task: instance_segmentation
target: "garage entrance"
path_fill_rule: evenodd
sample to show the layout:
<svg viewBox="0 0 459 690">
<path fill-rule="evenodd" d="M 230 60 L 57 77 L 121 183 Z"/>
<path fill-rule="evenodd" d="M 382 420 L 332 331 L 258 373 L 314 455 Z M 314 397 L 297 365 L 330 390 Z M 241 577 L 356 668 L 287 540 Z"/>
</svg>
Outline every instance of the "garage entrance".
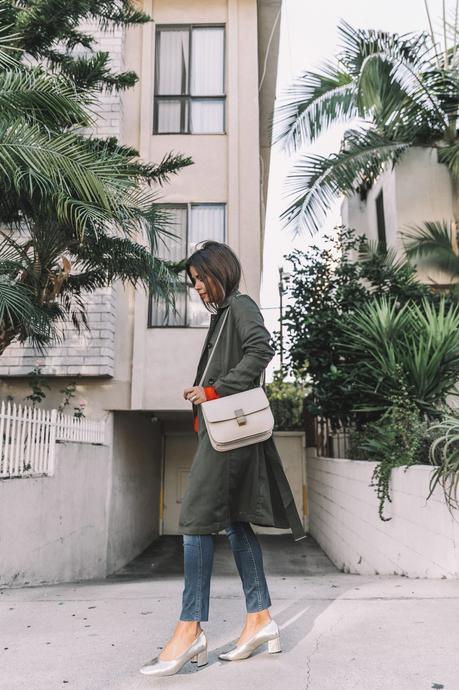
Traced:
<svg viewBox="0 0 459 690">
<path fill-rule="evenodd" d="M 161 534 L 166 535 L 172 535 L 177 534 L 177 527 L 181 503 L 186 489 L 191 465 L 197 445 L 197 435 L 193 432 L 179 432 L 167 431 L 165 435 L 164 442 L 162 483 Z M 305 436 L 303 432 L 274 432 L 274 440 L 280 454 L 286 475 L 291 486 L 297 508 L 306 530 L 308 526 L 305 445 Z M 253 527 L 255 532 L 262 534 L 281 534 L 290 531 L 270 528 Z"/>
</svg>

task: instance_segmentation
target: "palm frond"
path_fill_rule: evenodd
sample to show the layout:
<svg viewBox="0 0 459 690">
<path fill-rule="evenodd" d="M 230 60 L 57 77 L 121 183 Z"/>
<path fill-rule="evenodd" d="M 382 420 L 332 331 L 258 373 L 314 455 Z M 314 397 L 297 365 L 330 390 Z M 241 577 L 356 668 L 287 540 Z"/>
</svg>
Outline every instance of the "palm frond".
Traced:
<svg viewBox="0 0 459 690">
<path fill-rule="evenodd" d="M 428 35 L 424 32 L 413 32 L 401 35 L 394 33 L 369 29 L 356 29 L 343 19 L 338 23 L 338 31 L 341 42 L 340 60 L 351 74 L 358 76 L 364 61 L 371 54 L 387 52 L 398 56 L 401 61 L 408 62 L 421 67 L 428 59 L 432 49 L 428 42 Z"/>
<path fill-rule="evenodd" d="M 441 147 L 438 150 L 438 159 L 440 163 L 444 163 L 448 168 L 453 176 L 459 181 L 459 140 L 456 140 L 455 142 L 447 146 Z"/>
<path fill-rule="evenodd" d="M 305 145 L 312 142 L 332 125 L 341 122 L 348 121 L 359 115 L 355 95 L 355 87 L 349 74 L 331 63 L 326 63 L 320 72 L 305 72 L 289 86 L 281 96 L 279 105 L 276 106 L 274 121 L 274 143 L 282 142 L 287 153 L 292 154 Z"/>
<path fill-rule="evenodd" d="M 116 155 L 125 159 L 126 172 L 129 172 L 133 178 L 141 179 L 149 184 L 157 184 L 161 186 L 169 181 L 171 175 L 176 174 L 185 167 L 192 166 L 193 162 L 191 158 L 174 152 L 169 152 L 164 155 L 162 160 L 158 163 L 145 163 L 140 160 L 138 151 L 132 147 L 120 144 L 116 137 L 103 138 L 91 137 L 84 140 L 89 146 L 99 153 L 110 157 Z"/>
<path fill-rule="evenodd" d="M 395 277 L 403 273 L 405 284 L 414 282 L 414 276 L 407 274 L 407 268 L 409 265 L 405 257 L 399 255 L 395 247 L 391 247 L 381 246 L 381 242 L 370 239 L 366 241 L 365 246 L 360 249 L 358 256 L 359 261 L 368 263 L 376 259 L 380 262 L 382 254 L 384 265 L 390 272 Z"/>
<path fill-rule="evenodd" d="M 4 117 L 28 117 L 32 120 L 38 120 L 51 126 L 58 124 L 62 126 L 78 125 L 87 127 L 93 122 L 82 105 L 83 101 L 81 94 L 77 94 L 73 85 L 62 78 L 48 75 L 38 68 L 25 69 L 19 68 L 0 71 L 0 108 Z M 86 99 L 87 104 L 90 99 Z"/>
<path fill-rule="evenodd" d="M 4 276 L 0 276 L 0 352 L 15 339 L 23 342 L 28 339 L 35 345 L 42 346 L 58 336 L 51 319 L 46 312 L 35 304 L 30 290 L 22 284 L 12 282 Z"/>
<path fill-rule="evenodd" d="M 404 126 L 413 127 L 414 121 L 425 122 L 435 131 L 442 131 L 447 124 L 444 110 L 438 94 L 443 92 L 432 74 L 427 82 L 426 74 L 420 73 L 415 65 L 401 59 L 399 53 L 387 50 L 369 54 L 363 61 L 358 78 L 357 98 L 360 110 L 371 115 L 380 130 L 386 132 L 393 131 L 399 135 Z"/>
<path fill-rule="evenodd" d="M 101 51 L 81 56 L 70 55 L 66 52 L 52 51 L 47 51 L 46 58 L 53 67 L 59 66 L 59 72 L 74 83 L 78 88 L 92 91 L 105 89 L 109 92 L 122 90 L 134 86 L 138 80 L 137 74 L 131 71 L 120 73 L 114 73 L 111 68 L 111 61 L 109 52 Z"/>
<path fill-rule="evenodd" d="M 322 156 L 311 156 L 299 158 L 287 179 L 288 195 L 293 197 L 293 201 L 280 217 L 286 225 L 294 226 L 297 232 L 307 230 L 312 234 L 320 228 L 333 201 L 342 194 L 351 195 L 359 185 L 372 183 L 382 171 L 386 163 L 396 161 L 409 145 L 409 142 L 388 140 L 373 130 L 350 130 L 346 137 L 346 147 L 339 154 L 333 154 L 327 158 Z"/>
<path fill-rule="evenodd" d="M 451 223 L 446 221 L 427 221 L 419 225 L 413 225 L 400 232 L 404 244 L 405 252 L 408 258 L 416 261 L 416 265 L 435 269 L 444 272 L 453 278 L 459 277 L 459 257 L 453 250 L 451 234 Z"/>
<path fill-rule="evenodd" d="M 21 120 L 10 121 L 0 122 L 0 176 L 9 181 L 15 192 L 27 194 L 36 200 L 42 197 L 52 199 L 58 218 L 72 225 L 81 236 L 91 223 L 97 223 L 107 228 L 116 227 L 124 234 L 136 232 L 143 227 L 145 214 L 157 200 L 157 193 L 142 189 L 132 171 L 130 162 L 122 153 L 94 152 L 84 139 L 69 132 L 52 136 L 46 133 L 36 124 L 30 124 Z"/>
<path fill-rule="evenodd" d="M 11 13 L 11 7 L 3 3 L 0 6 L 0 70 L 6 70 L 12 68 L 17 68 L 22 51 L 18 47 L 17 43 L 21 37 L 19 33 L 15 31 L 14 19 Z"/>
</svg>

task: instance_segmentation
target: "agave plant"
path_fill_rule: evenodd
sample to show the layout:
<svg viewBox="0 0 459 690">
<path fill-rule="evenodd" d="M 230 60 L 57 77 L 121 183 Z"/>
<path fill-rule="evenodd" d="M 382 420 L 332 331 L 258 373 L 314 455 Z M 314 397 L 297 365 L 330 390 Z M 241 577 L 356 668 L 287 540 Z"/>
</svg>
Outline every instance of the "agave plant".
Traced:
<svg viewBox="0 0 459 690">
<path fill-rule="evenodd" d="M 449 32 L 453 36 L 448 44 L 447 32 L 448 22 L 444 13 L 443 19 L 445 39 L 443 53 L 439 54 L 437 37 L 431 32 L 412 33 L 403 35 L 381 31 L 357 29 L 342 21 L 338 28 L 342 46 L 337 55 L 316 71 L 306 71 L 299 76 L 281 97 L 275 114 L 274 140 L 282 143 L 287 153 L 299 155 L 287 180 L 287 193 L 291 201 L 281 216 L 284 221 L 299 230 L 316 231 L 324 221 L 333 201 L 341 195 L 349 196 L 357 192 L 364 193 L 387 166 L 396 164 L 409 147 L 432 147 L 438 150 L 438 159 L 448 167 L 457 193 L 459 176 L 459 138 L 457 130 L 457 119 L 459 104 L 459 46 L 455 25 Z M 347 122 L 353 126 L 346 132 L 341 151 L 330 156 L 306 155 L 300 152 L 334 124 Z"/>
<path fill-rule="evenodd" d="M 459 483 L 459 418 L 456 414 L 445 415 L 441 421 L 436 424 L 432 425 L 430 429 L 436 436 L 430 447 L 429 454 L 429 458 L 432 464 L 436 466 L 431 477 L 428 497 L 430 497 L 438 484 L 442 487 L 447 504 L 450 509 L 459 507 L 458 489 Z"/>
<path fill-rule="evenodd" d="M 359 406 L 358 411 L 383 413 L 390 405 L 390 400 L 394 393 L 399 390 L 402 376 L 409 392 L 422 415 L 435 420 L 447 409 L 447 396 L 458 395 L 456 384 L 459 379 L 459 305 L 455 304 L 447 307 L 443 298 L 435 305 L 424 299 L 419 305 L 408 302 L 401 306 L 395 301 L 380 297 L 362 307 L 360 311 L 350 316 L 343 330 L 345 337 L 340 345 L 354 360 L 359 362 L 359 376 L 353 384 L 361 394 L 361 399 L 369 401 Z"/>
</svg>

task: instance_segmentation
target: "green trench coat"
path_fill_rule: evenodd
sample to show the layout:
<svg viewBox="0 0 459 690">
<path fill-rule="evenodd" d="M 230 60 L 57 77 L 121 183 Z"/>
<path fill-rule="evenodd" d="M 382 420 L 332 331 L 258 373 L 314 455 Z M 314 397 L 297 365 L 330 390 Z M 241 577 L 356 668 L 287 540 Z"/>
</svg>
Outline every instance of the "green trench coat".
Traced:
<svg viewBox="0 0 459 690">
<path fill-rule="evenodd" d="M 198 445 L 192 464 L 187 488 L 182 502 L 179 520 L 179 531 L 183 534 L 209 534 L 218 532 L 228 526 L 233 521 L 245 521 L 257 525 L 281 528 L 290 528 L 295 542 L 305 537 L 303 526 L 295 506 L 293 496 L 282 466 L 280 458 L 272 437 L 265 441 L 240 448 L 221 452 L 214 449 L 210 443 L 200 405 L 196 405 L 198 424 Z M 198 385 L 207 361 L 207 354 L 213 346 L 222 323 L 223 310 L 230 309 L 226 322 L 202 385 L 213 386 L 220 396 L 230 395 L 259 385 L 260 376 L 274 355 L 274 351 L 270 344 L 270 334 L 264 325 L 263 317 L 257 304 L 249 295 L 235 291 L 219 306 L 219 316 L 215 328 L 210 327 L 201 353 L 194 385 Z"/>
</svg>

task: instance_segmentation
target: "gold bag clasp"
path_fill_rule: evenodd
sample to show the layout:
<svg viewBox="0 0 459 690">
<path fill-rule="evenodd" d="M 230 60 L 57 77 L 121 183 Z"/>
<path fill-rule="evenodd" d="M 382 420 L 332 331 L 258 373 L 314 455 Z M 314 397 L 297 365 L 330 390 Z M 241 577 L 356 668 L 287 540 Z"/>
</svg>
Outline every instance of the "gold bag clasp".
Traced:
<svg viewBox="0 0 459 690">
<path fill-rule="evenodd" d="M 236 417 L 237 422 L 239 426 L 246 424 L 246 417 L 242 408 L 237 408 L 239 409 L 234 410 Z"/>
</svg>

